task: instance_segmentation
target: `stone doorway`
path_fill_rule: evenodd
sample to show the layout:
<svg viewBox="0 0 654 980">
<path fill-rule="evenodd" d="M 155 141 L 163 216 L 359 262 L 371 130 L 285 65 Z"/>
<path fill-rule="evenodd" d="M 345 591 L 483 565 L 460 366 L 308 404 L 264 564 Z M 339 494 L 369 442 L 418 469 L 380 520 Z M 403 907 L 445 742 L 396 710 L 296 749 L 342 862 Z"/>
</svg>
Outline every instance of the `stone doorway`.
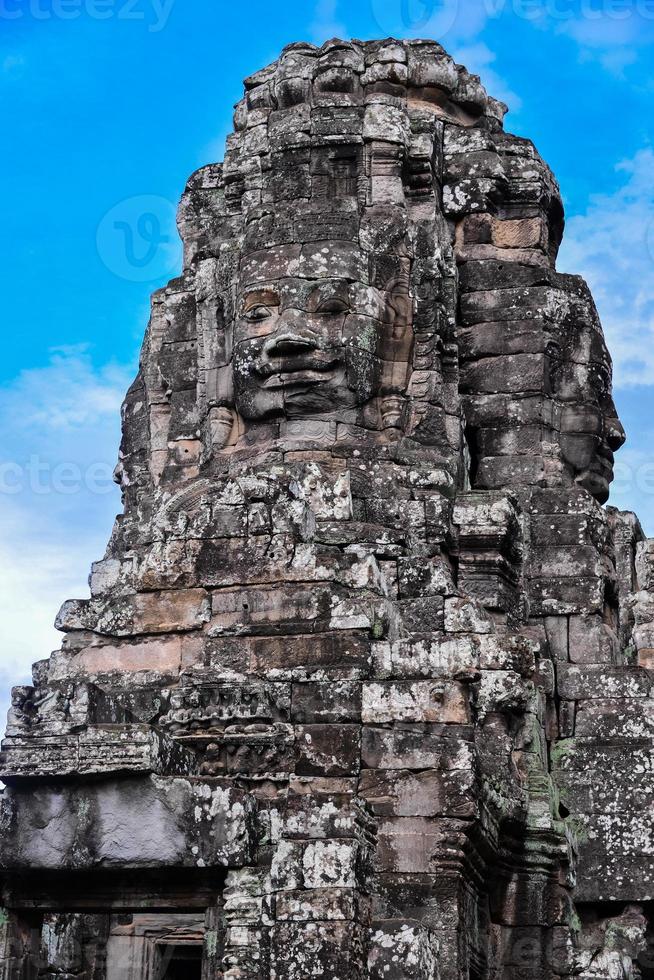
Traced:
<svg viewBox="0 0 654 980">
<path fill-rule="evenodd" d="M 112 917 L 106 949 L 107 980 L 202 980 L 205 927 L 205 915 L 197 913 L 138 913 Z"/>
<path fill-rule="evenodd" d="M 168 966 L 164 965 L 163 980 L 202 980 L 202 948 L 198 946 L 175 946 L 167 960 Z"/>
<path fill-rule="evenodd" d="M 74 976 L 76 980 L 213 980 L 221 974 L 225 926 L 222 911 L 222 895 L 225 885 L 225 871 L 176 869 L 174 873 L 144 870 L 125 873 L 82 873 L 9 876 L 3 881 L 5 921 L 0 924 L 0 976 L 5 980 L 56 980 L 64 976 Z"/>
</svg>

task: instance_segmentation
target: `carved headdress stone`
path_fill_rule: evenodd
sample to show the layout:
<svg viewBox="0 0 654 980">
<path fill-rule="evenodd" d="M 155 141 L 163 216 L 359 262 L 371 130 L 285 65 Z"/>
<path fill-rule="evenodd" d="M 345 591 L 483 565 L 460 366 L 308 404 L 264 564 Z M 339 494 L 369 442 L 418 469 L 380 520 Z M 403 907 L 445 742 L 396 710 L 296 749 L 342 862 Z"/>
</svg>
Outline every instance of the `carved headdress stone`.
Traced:
<svg viewBox="0 0 654 980">
<path fill-rule="evenodd" d="M 58 616 L 63 648 L 35 666 L 33 687 L 16 689 L 2 755 L 4 793 L 0 829 L 4 905 L 2 977 L 141 978 L 501 980 L 652 977 L 647 918 L 654 895 L 652 796 L 654 573 L 651 549 L 634 516 L 605 508 L 614 452 L 625 440 L 611 397 L 611 366 L 595 307 L 583 280 L 554 271 L 564 217 L 557 184 L 531 143 L 504 132 L 503 107 L 433 41 L 291 44 L 276 63 L 247 79 L 223 163 L 202 168 L 189 181 L 178 215 L 185 251 L 183 274 L 155 295 L 138 376 L 125 400 L 119 468 L 124 504 L 104 559 L 93 566 L 90 599 L 66 603 Z"/>
</svg>

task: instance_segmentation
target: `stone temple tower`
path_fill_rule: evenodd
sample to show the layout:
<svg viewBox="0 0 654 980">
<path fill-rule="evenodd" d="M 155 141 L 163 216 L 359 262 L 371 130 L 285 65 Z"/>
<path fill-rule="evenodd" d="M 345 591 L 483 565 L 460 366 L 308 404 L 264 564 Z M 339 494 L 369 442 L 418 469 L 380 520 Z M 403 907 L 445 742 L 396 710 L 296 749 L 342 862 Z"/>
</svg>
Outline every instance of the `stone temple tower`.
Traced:
<svg viewBox="0 0 654 980">
<path fill-rule="evenodd" d="M 614 455 L 625 439 L 611 396 L 611 365 L 595 307 L 584 280 L 555 271 L 564 215 L 556 182 L 531 143 L 503 130 L 504 107 L 433 41 L 333 42 L 320 48 L 294 43 L 275 63 L 247 79 L 223 162 L 192 175 L 178 211 L 185 253 L 183 273 L 155 294 L 137 378 L 126 396 L 118 476 L 125 500 L 104 558 L 93 565 L 90 598 L 66 603 L 58 616 L 63 648 L 34 666 L 33 686 L 16 689 L 2 750 L 0 976 L 6 980 L 309 980 L 645 980 L 653 977 L 654 550 L 633 515 L 605 508 Z"/>
</svg>

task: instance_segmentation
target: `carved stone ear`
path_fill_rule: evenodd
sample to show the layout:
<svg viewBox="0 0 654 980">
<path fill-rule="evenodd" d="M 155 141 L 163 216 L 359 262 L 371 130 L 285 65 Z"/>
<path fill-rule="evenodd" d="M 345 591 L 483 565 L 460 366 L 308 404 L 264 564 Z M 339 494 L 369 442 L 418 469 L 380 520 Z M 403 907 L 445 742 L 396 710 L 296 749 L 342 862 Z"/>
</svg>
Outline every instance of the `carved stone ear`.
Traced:
<svg viewBox="0 0 654 980">
<path fill-rule="evenodd" d="M 206 448 L 208 452 L 221 450 L 236 443 L 238 424 L 237 413 L 232 409 L 224 406 L 211 409 L 208 414 L 206 430 L 208 444 Z"/>
<path fill-rule="evenodd" d="M 549 387 L 549 391 L 555 394 L 559 384 L 561 371 L 563 363 L 563 350 L 559 343 L 552 341 L 546 347 L 545 352 L 548 367 L 547 380 Z"/>
<path fill-rule="evenodd" d="M 405 283 L 397 283 L 389 293 L 388 308 L 392 325 L 392 338 L 396 341 L 403 339 L 412 326 L 413 316 L 413 300 Z"/>
<path fill-rule="evenodd" d="M 385 396 L 382 402 L 382 418 L 385 426 L 399 424 L 398 396 L 404 396 L 409 377 L 413 346 L 413 307 L 412 298 L 409 292 L 408 279 L 402 277 L 389 284 L 386 290 L 386 303 L 383 328 L 380 339 L 380 348 L 379 352 L 383 367 L 382 372 L 381 390 Z"/>
<path fill-rule="evenodd" d="M 413 318 L 413 301 L 410 291 L 410 284 L 408 266 L 408 260 L 406 260 L 407 269 L 395 268 L 383 287 L 385 296 L 385 321 L 399 327 L 400 335 L 404 329 L 412 324 Z M 394 328 L 393 336 L 397 335 Z"/>
<path fill-rule="evenodd" d="M 380 408 L 381 424 L 383 429 L 392 428 L 401 428 L 405 400 L 400 394 L 390 394 L 380 398 Z"/>
</svg>

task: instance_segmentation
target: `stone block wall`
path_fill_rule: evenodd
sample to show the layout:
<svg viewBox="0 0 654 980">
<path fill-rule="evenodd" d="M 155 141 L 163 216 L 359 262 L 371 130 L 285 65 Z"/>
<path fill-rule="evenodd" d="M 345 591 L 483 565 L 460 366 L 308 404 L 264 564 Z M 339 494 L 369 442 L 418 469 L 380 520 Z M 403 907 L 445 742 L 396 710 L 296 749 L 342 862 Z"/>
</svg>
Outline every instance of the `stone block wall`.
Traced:
<svg viewBox="0 0 654 980">
<path fill-rule="evenodd" d="M 137 377 L 125 399 L 118 477 L 125 499 L 105 555 L 91 568 L 90 597 L 65 603 L 57 619 L 63 647 L 34 668 L 33 685 L 15 689 L 1 757 L 0 864 L 4 906 L 0 973 L 9 980 L 27 977 L 325 980 L 558 980 L 650 977 L 653 586 L 651 547 L 634 516 L 605 508 L 616 450 L 625 439 L 611 396 L 611 364 L 592 297 L 581 279 L 555 271 L 564 215 L 557 183 L 532 144 L 503 130 L 504 107 L 433 41 L 388 41 L 289 45 L 277 62 L 247 79 L 222 164 L 208 164 L 190 178 L 179 209 L 185 268 L 154 298 Z"/>
</svg>

